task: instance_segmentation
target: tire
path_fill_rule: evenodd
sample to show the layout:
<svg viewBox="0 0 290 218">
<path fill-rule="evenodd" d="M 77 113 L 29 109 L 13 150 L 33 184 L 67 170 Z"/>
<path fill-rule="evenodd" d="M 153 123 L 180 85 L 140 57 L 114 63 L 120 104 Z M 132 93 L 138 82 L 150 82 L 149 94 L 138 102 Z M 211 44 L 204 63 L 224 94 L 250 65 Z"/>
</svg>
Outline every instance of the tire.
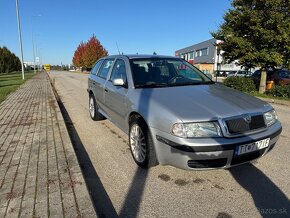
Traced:
<svg viewBox="0 0 290 218">
<path fill-rule="evenodd" d="M 130 121 L 129 130 L 129 143 L 132 156 L 135 162 L 139 167 L 144 168 L 149 168 L 158 165 L 158 164 L 155 152 L 154 145 L 151 134 L 148 128 L 148 127 L 141 117 L 136 117 L 131 123 Z"/>
<path fill-rule="evenodd" d="M 90 94 L 89 97 L 89 113 L 92 120 L 96 121 L 103 120 L 104 118 L 104 116 L 98 112 L 98 106 L 97 106 L 95 98 L 93 94 Z"/>
</svg>

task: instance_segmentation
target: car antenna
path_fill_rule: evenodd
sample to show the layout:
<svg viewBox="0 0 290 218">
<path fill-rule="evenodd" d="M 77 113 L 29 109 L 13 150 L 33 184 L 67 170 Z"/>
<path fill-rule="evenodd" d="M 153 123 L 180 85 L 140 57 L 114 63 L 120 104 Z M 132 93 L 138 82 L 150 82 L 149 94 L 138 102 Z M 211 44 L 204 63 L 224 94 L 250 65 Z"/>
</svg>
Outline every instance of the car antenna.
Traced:
<svg viewBox="0 0 290 218">
<path fill-rule="evenodd" d="M 116 46 L 119 54 L 120 56 L 120 51 L 118 45 L 118 43 L 116 41 Z"/>
</svg>

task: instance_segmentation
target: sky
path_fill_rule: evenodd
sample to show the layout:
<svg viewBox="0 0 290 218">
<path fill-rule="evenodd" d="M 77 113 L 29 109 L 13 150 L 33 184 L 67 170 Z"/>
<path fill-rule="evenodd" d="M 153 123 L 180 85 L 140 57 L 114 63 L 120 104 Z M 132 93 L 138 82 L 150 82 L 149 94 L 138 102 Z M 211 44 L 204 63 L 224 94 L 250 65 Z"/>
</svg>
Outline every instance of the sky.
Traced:
<svg viewBox="0 0 290 218">
<path fill-rule="evenodd" d="M 212 38 L 209 32 L 217 30 L 219 25 L 223 22 L 223 16 L 230 6 L 230 0 L 137 0 L 24 0 L 19 0 L 19 8 L 22 36 L 24 57 L 24 61 L 33 61 L 33 39 L 34 39 L 36 50 L 36 55 L 40 57 L 42 63 L 57 64 L 71 64 L 74 52 L 81 41 L 86 41 L 94 34 L 111 55 L 118 54 L 117 43 L 119 50 L 125 54 L 151 54 L 154 52 L 161 55 L 174 55 L 175 51 L 180 49 Z M 5 46 L 18 56 L 20 53 L 18 38 L 16 11 L 15 0 L 0 0 L 0 47 Z"/>
</svg>

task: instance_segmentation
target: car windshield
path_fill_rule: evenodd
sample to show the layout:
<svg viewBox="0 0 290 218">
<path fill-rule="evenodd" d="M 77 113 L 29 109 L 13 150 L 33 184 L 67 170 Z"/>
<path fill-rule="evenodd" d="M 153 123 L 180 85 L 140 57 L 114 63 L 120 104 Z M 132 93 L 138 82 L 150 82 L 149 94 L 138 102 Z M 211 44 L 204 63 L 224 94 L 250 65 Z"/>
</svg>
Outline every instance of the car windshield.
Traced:
<svg viewBox="0 0 290 218">
<path fill-rule="evenodd" d="M 145 59 L 138 58 L 132 59 L 130 61 L 135 88 L 146 88 L 178 86 L 193 85 L 211 84 L 215 82 L 213 82 L 199 70 L 187 62 L 180 59 L 168 58 L 149 58 Z"/>
</svg>

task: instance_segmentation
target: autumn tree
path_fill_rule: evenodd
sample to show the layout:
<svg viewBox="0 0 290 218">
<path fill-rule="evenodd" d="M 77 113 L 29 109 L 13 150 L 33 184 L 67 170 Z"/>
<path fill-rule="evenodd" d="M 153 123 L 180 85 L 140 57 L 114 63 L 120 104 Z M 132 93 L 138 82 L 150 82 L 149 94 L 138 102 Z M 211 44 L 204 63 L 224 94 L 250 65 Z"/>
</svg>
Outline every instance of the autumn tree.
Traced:
<svg viewBox="0 0 290 218">
<path fill-rule="evenodd" d="M 223 56 L 227 62 L 231 62 L 237 60 L 239 65 L 246 67 L 251 66 L 260 67 L 262 70 L 259 92 L 264 92 L 266 84 L 266 73 L 265 69 L 285 66 L 289 65 L 290 55 L 290 0 L 233 0 L 232 7 L 224 16 L 224 21 L 216 32 L 212 33 L 213 37 L 224 42 L 218 46 L 224 51 Z"/>
<path fill-rule="evenodd" d="M 78 67 L 81 67 L 92 68 L 96 61 L 102 57 L 103 57 L 109 54 L 108 53 L 106 49 L 102 46 L 100 42 L 96 37 L 94 34 L 87 42 L 81 42 L 79 46 L 77 48 L 74 54 L 73 60 L 73 64 Z"/>
<path fill-rule="evenodd" d="M 72 61 L 75 66 L 80 67 L 85 66 L 84 63 L 84 55 L 86 44 L 83 42 L 81 42 L 77 48 L 74 54 L 73 60 Z"/>
</svg>

